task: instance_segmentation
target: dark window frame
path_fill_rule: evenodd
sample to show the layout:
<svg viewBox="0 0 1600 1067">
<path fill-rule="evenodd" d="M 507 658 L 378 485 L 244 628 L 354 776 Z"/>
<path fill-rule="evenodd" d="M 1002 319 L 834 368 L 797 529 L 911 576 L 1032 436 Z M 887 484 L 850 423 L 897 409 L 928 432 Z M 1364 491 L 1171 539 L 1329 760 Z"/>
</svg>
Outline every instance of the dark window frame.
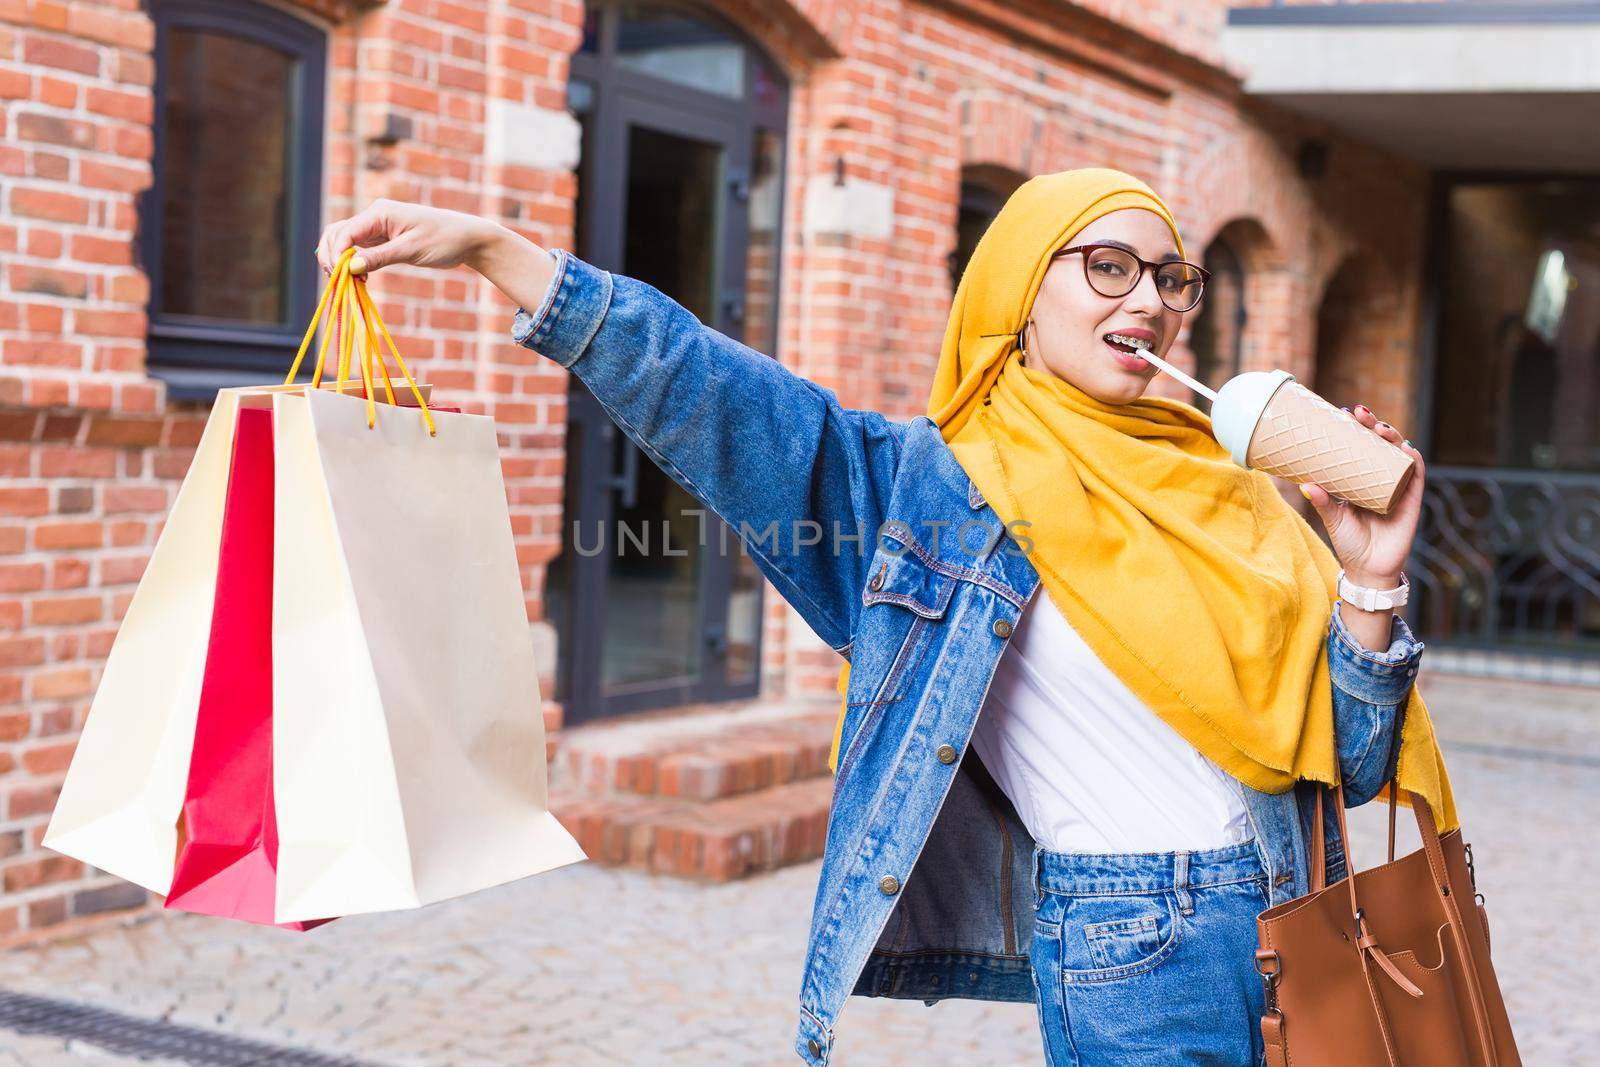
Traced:
<svg viewBox="0 0 1600 1067">
<path fill-rule="evenodd" d="M 151 294 L 147 365 L 149 375 L 167 382 L 169 398 L 209 400 L 225 386 L 282 381 L 314 310 L 318 285 L 316 262 L 311 252 L 320 236 L 328 46 L 327 33 L 314 24 L 255 0 L 238 0 L 221 6 L 212 0 L 146 0 L 156 28 L 152 184 L 138 199 L 137 258 L 149 277 Z M 304 249 L 304 254 L 286 254 L 287 322 L 273 326 L 196 321 L 186 317 L 165 318 L 157 305 L 161 294 L 164 115 L 169 37 L 174 28 L 225 34 L 276 49 L 293 57 L 286 178 L 288 217 L 285 236 L 291 250 Z"/>
</svg>

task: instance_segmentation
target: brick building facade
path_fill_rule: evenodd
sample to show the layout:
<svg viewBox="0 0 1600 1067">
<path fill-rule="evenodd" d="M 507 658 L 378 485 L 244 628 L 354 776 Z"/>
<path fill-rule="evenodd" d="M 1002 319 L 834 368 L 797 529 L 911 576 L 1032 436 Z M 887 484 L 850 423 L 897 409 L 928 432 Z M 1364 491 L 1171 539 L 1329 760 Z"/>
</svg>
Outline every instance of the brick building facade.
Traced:
<svg viewBox="0 0 1600 1067">
<path fill-rule="evenodd" d="M 1146 178 L 1175 209 L 1192 259 L 1228 263 L 1233 298 L 1196 315 L 1173 352 L 1214 377 L 1253 367 L 1285 366 L 1341 403 L 1359 399 L 1403 426 L 1418 417 L 1431 166 L 1249 95 L 1223 45 L 1229 9 L 1270 5 L 1212 0 L 700 0 L 684 9 L 770 66 L 782 88 L 779 169 L 745 201 L 771 214 L 745 236 L 742 327 L 748 339 L 853 404 L 904 418 L 920 413 L 947 312 L 962 220 L 1034 172 L 1110 164 Z M 157 142 L 162 113 L 159 20 L 185 16 L 178 0 L 0 0 L 0 765 L 0 937 L 142 904 L 145 894 L 38 846 L 103 661 L 204 423 L 206 380 L 264 380 L 263 364 L 229 356 L 156 366 L 153 313 L 176 289 L 153 292 L 148 228 L 164 208 L 140 197 L 191 163 Z M 582 164 L 596 142 L 570 78 L 601 24 L 579 0 L 219 0 L 204 7 L 293 18 L 324 45 L 321 96 L 320 115 L 315 195 L 294 202 L 320 226 L 383 196 L 494 217 L 546 245 L 580 248 L 584 199 L 607 195 Z M 568 375 L 506 339 L 512 308 L 468 273 L 392 270 L 371 286 L 404 354 L 450 403 L 497 418 L 529 614 L 552 696 L 565 635 L 546 595 L 572 498 Z M 241 190 L 164 245 L 168 283 L 180 258 L 238 297 L 269 283 L 250 268 L 311 259 L 304 218 L 272 229 L 273 201 L 251 199 L 250 160 L 288 168 L 277 148 L 242 128 L 227 152 L 200 149 L 212 185 Z M 760 696 L 777 700 L 830 693 L 838 661 L 769 590 L 760 602 Z M 546 723 L 559 731 L 564 704 L 546 700 Z M 268 315 L 244 299 L 222 317 Z"/>
</svg>

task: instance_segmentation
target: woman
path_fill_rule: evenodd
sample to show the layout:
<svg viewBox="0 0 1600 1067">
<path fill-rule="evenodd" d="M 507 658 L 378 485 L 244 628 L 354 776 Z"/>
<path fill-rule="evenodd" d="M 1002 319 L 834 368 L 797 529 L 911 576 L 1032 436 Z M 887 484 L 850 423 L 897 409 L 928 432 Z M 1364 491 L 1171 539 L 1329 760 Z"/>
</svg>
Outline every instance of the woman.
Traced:
<svg viewBox="0 0 1600 1067">
<path fill-rule="evenodd" d="M 393 264 L 472 265 L 518 305 L 513 338 L 572 370 L 655 462 L 739 529 L 769 580 L 850 665 L 838 737 L 834 799 L 801 992 L 797 1052 L 807 1063 L 826 1064 L 847 995 L 1035 1001 L 1052 1066 L 1260 1063 L 1261 982 L 1253 970 L 1256 913 L 1308 891 L 1311 804 L 1319 785 L 1342 780 L 1348 803 L 1365 803 L 1390 776 L 1432 800 L 1445 828 L 1456 824 L 1428 715 L 1412 689 L 1421 649 L 1399 617 L 1334 602 L 1339 567 L 1357 585 L 1388 590 L 1400 584 L 1422 497 L 1421 459 L 1395 429 L 1358 407 L 1355 418 L 1417 460 L 1417 477 L 1388 517 L 1341 505 L 1313 486 L 1305 491 L 1329 530 L 1337 562 L 1263 475 L 1233 466 L 1193 406 L 1143 396 L 1154 371 L 1133 349 L 1167 352 L 1202 286 L 1165 204 L 1133 176 L 1091 168 L 1033 178 L 1012 196 L 981 241 L 957 291 L 926 417 L 903 423 L 839 406 L 833 395 L 708 328 L 660 292 L 466 216 L 384 201 L 326 230 L 318 254 L 325 271 L 356 244 L 369 271 Z M 1343 848 L 1329 810 L 1325 830 L 1329 880 L 1344 876 Z"/>
</svg>

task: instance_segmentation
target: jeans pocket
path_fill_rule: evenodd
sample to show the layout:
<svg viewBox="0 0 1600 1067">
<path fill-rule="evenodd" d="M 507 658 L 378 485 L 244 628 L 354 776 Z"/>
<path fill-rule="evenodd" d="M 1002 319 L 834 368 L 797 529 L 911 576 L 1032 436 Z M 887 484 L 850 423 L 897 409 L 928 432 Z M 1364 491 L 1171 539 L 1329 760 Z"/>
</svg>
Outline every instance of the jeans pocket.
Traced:
<svg viewBox="0 0 1600 1067">
<path fill-rule="evenodd" d="M 1074 897 L 1067 900 L 1061 927 L 1063 980 L 1069 984 L 1107 982 L 1147 973 L 1172 956 L 1182 937 L 1182 923 L 1174 891 Z"/>
<path fill-rule="evenodd" d="M 1066 901 L 1059 895 L 1047 892 L 1040 894 L 1036 912 L 1037 918 L 1029 951 L 1035 1000 L 1045 1055 L 1046 1067 L 1078 1067 L 1078 1059 L 1071 1041 L 1063 995 L 1064 989 L 1060 981 L 1062 953 L 1061 945 L 1062 931 L 1060 920 Z"/>
</svg>

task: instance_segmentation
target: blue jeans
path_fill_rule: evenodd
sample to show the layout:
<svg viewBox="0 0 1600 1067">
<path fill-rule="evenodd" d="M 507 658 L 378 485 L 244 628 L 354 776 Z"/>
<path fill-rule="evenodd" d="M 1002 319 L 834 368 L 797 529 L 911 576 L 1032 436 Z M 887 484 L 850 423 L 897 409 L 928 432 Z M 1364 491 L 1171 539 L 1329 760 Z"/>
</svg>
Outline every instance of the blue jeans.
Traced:
<svg viewBox="0 0 1600 1067">
<path fill-rule="evenodd" d="M 1262 982 L 1254 967 L 1257 914 L 1268 906 L 1266 879 L 1253 842 L 1208 851 L 1111 855 L 1072 854 L 1035 850 L 1037 919 L 1030 951 L 1038 1012 L 1049 1067 L 1194 1067 L 1253 1067 L 1265 1061 L 1258 1021 L 1263 1009 Z"/>
</svg>

